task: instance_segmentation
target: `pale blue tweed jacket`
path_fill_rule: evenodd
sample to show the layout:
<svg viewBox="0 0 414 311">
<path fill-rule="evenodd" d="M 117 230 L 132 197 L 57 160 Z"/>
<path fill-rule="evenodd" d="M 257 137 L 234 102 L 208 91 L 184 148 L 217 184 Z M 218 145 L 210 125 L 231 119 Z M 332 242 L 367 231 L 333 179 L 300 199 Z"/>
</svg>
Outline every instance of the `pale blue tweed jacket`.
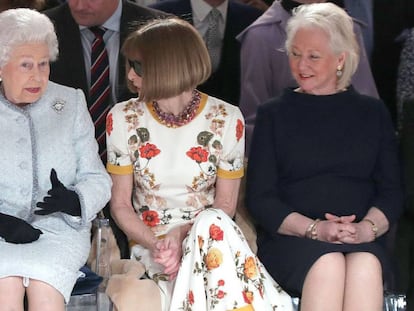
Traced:
<svg viewBox="0 0 414 311">
<path fill-rule="evenodd" d="M 24 219 L 43 232 L 38 241 L 27 244 L 13 244 L 0 241 L 0 278 L 8 276 L 22 276 L 44 281 L 59 290 L 68 302 L 80 267 L 85 263 L 90 249 L 90 235 L 91 221 L 110 199 L 111 181 L 97 153 L 98 147 L 94 137 L 94 127 L 90 117 L 82 91 L 49 82 L 45 93 L 40 100 L 21 108 L 10 103 L 0 93 L 0 162 L 2 167 L 0 175 L 0 212 Z M 53 167 L 56 171 L 58 177 L 64 185 L 78 193 L 81 205 L 81 217 L 74 217 L 60 212 L 45 216 L 35 215 L 36 203 L 41 201 L 51 187 L 50 172 Z"/>
</svg>

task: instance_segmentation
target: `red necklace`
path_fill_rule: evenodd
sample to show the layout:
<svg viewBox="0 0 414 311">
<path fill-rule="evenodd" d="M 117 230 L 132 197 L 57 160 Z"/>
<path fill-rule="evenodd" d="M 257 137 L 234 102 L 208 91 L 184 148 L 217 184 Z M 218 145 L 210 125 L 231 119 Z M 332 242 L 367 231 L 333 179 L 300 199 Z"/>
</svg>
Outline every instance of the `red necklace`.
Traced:
<svg viewBox="0 0 414 311">
<path fill-rule="evenodd" d="M 193 90 L 192 94 L 192 98 L 190 102 L 184 109 L 182 113 L 177 116 L 171 113 L 167 113 L 162 111 L 159 106 L 157 101 L 152 101 L 152 107 L 155 114 L 160 123 L 164 124 L 165 126 L 175 128 L 180 127 L 187 124 L 193 120 L 197 112 L 200 105 L 201 99 L 201 95 L 199 91 Z"/>
</svg>

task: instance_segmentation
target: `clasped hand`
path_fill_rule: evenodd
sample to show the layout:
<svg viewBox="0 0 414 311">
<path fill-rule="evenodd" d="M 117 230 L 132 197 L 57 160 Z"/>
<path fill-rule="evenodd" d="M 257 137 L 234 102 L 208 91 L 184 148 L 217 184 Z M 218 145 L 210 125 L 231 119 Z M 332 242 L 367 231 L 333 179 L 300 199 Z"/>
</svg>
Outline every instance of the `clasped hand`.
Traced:
<svg viewBox="0 0 414 311">
<path fill-rule="evenodd" d="M 55 169 L 51 168 L 50 179 L 52 187 L 48 192 L 48 196 L 43 197 L 43 202 L 39 202 L 35 205 L 41 209 L 35 211 L 34 213 L 38 215 L 48 215 L 57 212 L 62 212 L 74 216 L 81 216 L 81 211 L 79 198 L 75 191 L 70 190 L 65 187 L 60 181 L 57 176 Z"/>
<path fill-rule="evenodd" d="M 182 255 L 182 243 L 185 236 L 182 231 L 182 228 L 178 227 L 169 231 L 164 238 L 160 240 L 155 244 L 155 249 L 151 252 L 155 262 L 164 266 L 164 273 L 169 275 L 169 280 L 174 280 L 178 273 L 180 267 Z"/>
<path fill-rule="evenodd" d="M 369 229 L 364 222 L 354 222 L 357 216 L 353 215 L 343 216 L 337 216 L 329 213 L 325 213 L 326 220 L 321 221 L 318 225 L 318 240 L 341 244 L 343 243 L 354 244 L 369 242 L 373 241 L 372 233 Z"/>
</svg>

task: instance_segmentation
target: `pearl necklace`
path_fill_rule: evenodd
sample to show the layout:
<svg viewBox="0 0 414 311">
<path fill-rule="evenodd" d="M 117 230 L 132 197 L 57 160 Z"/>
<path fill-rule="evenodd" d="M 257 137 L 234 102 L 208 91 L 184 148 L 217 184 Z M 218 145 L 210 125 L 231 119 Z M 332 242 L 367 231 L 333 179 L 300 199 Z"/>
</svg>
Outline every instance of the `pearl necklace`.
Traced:
<svg viewBox="0 0 414 311">
<path fill-rule="evenodd" d="M 199 108 L 201 99 L 201 95 L 199 91 L 193 90 L 192 94 L 192 98 L 190 102 L 184 109 L 182 113 L 177 116 L 171 113 L 166 113 L 161 110 L 157 101 L 153 101 L 152 104 L 153 111 L 155 112 L 155 115 L 159 121 L 161 123 L 168 127 L 176 128 L 187 124 L 194 119 Z"/>
</svg>

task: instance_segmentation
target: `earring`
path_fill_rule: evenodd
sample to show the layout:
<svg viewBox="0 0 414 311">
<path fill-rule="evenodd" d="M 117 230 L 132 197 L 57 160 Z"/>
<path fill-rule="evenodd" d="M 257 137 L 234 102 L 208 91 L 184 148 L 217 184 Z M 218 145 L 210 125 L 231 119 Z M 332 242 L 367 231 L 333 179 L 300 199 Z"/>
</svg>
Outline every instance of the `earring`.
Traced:
<svg viewBox="0 0 414 311">
<path fill-rule="evenodd" d="M 343 73 L 341 66 L 338 66 L 337 68 L 336 75 L 339 79 L 342 75 Z"/>
</svg>

